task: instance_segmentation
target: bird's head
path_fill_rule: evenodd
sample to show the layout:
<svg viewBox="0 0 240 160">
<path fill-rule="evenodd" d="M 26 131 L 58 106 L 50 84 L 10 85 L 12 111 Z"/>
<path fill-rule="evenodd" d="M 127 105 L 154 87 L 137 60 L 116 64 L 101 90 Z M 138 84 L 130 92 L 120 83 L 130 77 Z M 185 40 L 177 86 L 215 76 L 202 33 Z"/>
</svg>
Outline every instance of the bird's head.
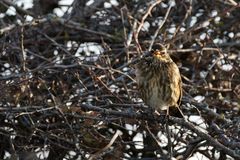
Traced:
<svg viewBox="0 0 240 160">
<path fill-rule="evenodd" d="M 155 49 L 157 50 L 152 50 L 151 53 L 152 57 L 158 60 L 165 62 L 170 62 L 171 60 L 170 56 L 168 55 L 170 54 L 168 54 L 166 49 L 161 49 L 163 50 Z"/>
</svg>

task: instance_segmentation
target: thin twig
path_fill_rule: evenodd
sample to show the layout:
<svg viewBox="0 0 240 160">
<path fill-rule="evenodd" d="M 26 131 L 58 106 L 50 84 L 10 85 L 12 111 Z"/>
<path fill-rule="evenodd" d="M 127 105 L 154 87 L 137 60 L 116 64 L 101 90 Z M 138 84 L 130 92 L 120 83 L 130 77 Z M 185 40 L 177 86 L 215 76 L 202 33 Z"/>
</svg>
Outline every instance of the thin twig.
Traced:
<svg viewBox="0 0 240 160">
<path fill-rule="evenodd" d="M 117 130 L 112 138 L 108 144 L 103 148 L 97 152 L 90 156 L 89 160 L 92 160 L 99 157 L 101 153 L 102 153 L 112 146 L 113 144 L 120 135 L 121 137 L 121 133 L 122 134 L 120 130 Z"/>
<path fill-rule="evenodd" d="M 147 10 L 147 11 L 142 18 L 140 23 L 135 34 L 135 40 L 136 42 L 139 47 L 140 51 L 142 51 L 141 47 L 139 43 L 138 36 L 139 38 L 139 34 L 143 26 L 146 19 L 150 14 L 151 16 L 151 12 L 153 8 L 157 5 L 163 1 L 161 0 L 157 0 L 157 1 L 150 5 L 148 9 Z"/>
<path fill-rule="evenodd" d="M 152 47 L 156 39 L 159 32 L 165 23 L 168 17 L 172 7 L 172 5 L 170 5 L 167 11 L 163 20 L 159 26 L 158 27 L 154 34 L 148 49 L 148 51 L 151 51 L 152 49 Z"/>
</svg>

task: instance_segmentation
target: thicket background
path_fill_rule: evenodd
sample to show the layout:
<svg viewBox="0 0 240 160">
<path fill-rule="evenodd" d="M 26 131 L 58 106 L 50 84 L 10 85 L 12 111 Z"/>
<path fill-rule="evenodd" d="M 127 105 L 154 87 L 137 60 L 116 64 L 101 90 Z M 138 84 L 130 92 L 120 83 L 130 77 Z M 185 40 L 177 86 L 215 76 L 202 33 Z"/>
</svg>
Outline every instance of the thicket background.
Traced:
<svg viewBox="0 0 240 160">
<path fill-rule="evenodd" d="M 64 4 L 64 1 L 54 0 L 33 0 L 33 5 L 27 8 L 27 2 L 20 0 L 0 0 L 0 155 L 0 159 L 75 159 L 168 159 L 168 138 L 171 137 L 173 153 L 173 158 L 180 159 L 240 159 L 240 50 L 240 6 L 238 0 L 177 0 L 173 1 L 161 0 L 76 0 L 72 3 Z M 154 43 L 160 43 L 169 47 L 168 51 L 173 59 L 178 65 L 182 74 L 184 93 L 183 101 L 181 106 L 187 120 L 170 117 L 170 127 L 171 133 L 166 134 L 164 117 L 157 117 L 149 116 L 149 108 L 143 104 L 139 96 L 134 78 L 134 68 L 132 64 L 146 51 L 150 50 Z"/>
</svg>

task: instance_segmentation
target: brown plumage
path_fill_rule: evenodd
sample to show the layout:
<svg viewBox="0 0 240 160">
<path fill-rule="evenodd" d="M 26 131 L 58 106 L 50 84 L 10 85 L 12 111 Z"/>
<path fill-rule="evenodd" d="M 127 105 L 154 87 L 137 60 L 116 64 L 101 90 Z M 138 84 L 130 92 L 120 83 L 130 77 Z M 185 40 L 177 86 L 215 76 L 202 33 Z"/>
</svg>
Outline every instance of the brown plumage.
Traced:
<svg viewBox="0 0 240 160">
<path fill-rule="evenodd" d="M 148 55 L 143 57 L 139 61 L 136 65 L 136 79 L 139 89 L 139 91 L 144 102 L 149 106 L 153 108 L 158 111 L 163 110 L 167 110 L 167 116 L 169 113 L 169 107 L 174 107 L 179 110 L 180 114 L 183 115 L 179 107 L 182 96 L 182 85 L 181 76 L 179 70 L 177 66 L 170 57 L 166 50 L 162 51 L 158 50 L 155 50 Z"/>
</svg>

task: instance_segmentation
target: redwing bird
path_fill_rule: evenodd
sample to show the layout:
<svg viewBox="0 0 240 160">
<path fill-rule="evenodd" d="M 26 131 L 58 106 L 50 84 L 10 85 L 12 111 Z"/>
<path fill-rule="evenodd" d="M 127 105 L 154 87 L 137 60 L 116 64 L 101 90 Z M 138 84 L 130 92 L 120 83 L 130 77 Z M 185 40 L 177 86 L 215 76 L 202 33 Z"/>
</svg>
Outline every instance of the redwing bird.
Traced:
<svg viewBox="0 0 240 160">
<path fill-rule="evenodd" d="M 158 49 L 151 52 L 147 55 L 142 57 L 136 65 L 136 80 L 138 85 L 139 91 L 144 102 L 149 106 L 154 109 L 158 111 L 163 110 L 167 110 L 167 115 L 169 115 L 169 107 L 171 107 L 171 115 L 173 110 L 174 114 L 177 110 L 178 114 L 173 116 L 178 116 L 180 111 L 180 117 L 184 117 L 183 114 L 179 108 L 182 96 L 182 83 L 181 76 L 179 70 L 177 66 L 173 61 L 165 49 L 159 51 Z"/>
</svg>

